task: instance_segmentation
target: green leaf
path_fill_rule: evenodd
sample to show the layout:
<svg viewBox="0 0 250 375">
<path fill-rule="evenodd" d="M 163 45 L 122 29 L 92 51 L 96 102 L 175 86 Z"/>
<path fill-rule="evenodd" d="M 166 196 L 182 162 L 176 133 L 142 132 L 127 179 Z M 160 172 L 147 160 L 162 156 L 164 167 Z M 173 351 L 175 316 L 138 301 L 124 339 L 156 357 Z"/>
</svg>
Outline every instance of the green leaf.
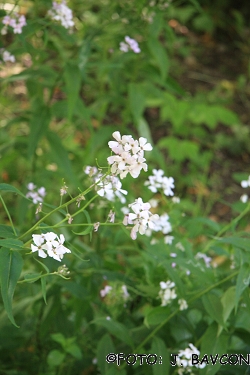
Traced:
<svg viewBox="0 0 250 375">
<path fill-rule="evenodd" d="M 102 375 L 107 375 L 107 373 L 111 366 L 115 368 L 117 372 L 117 367 L 106 361 L 106 356 L 111 353 L 115 353 L 116 351 L 113 343 L 109 335 L 110 334 L 105 334 L 99 341 L 97 347 L 97 363 Z"/>
<path fill-rule="evenodd" d="M 77 65 L 72 63 L 68 63 L 65 68 L 64 71 L 64 76 L 66 85 L 66 89 L 68 108 L 68 120 L 71 121 L 77 101 L 81 85 L 81 74 L 79 69 Z"/>
<path fill-rule="evenodd" d="M 88 223 L 91 223 L 91 219 L 89 214 L 87 210 L 83 210 L 82 212 L 85 216 L 87 220 Z"/>
<path fill-rule="evenodd" d="M 67 344 L 67 340 L 63 335 L 62 333 L 54 333 L 56 334 L 51 334 L 51 336 L 53 340 L 61 345 L 64 350 Z"/>
<path fill-rule="evenodd" d="M 203 294 L 202 301 L 204 306 L 207 312 L 210 316 L 211 318 L 217 322 L 222 326 L 224 326 L 224 320 L 222 314 L 223 309 L 222 304 L 218 296 L 212 293 L 208 293 L 204 295 Z"/>
<path fill-rule="evenodd" d="M 235 305 L 235 297 L 236 287 L 234 286 L 232 286 L 225 292 L 221 298 L 221 303 L 223 307 L 222 315 L 223 317 L 224 324 L 226 323 Z M 222 332 L 223 328 L 222 326 L 219 326 L 218 333 L 219 336 L 221 332 Z"/>
<path fill-rule="evenodd" d="M 91 225 L 89 226 L 87 226 L 87 228 L 80 232 L 76 232 L 72 231 L 74 234 L 79 235 L 84 235 L 88 234 L 93 231 L 93 227 L 95 226 Z"/>
<path fill-rule="evenodd" d="M 42 276 L 41 281 L 42 294 L 45 304 L 47 304 L 46 293 L 46 287 L 47 277 L 43 277 Z"/>
<path fill-rule="evenodd" d="M 223 307 L 223 318 L 224 322 L 226 322 L 230 315 L 230 314 L 234 307 L 235 303 L 235 298 L 236 287 L 234 286 L 232 286 L 225 292 L 221 298 L 221 302 Z"/>
<path fill-rule="evenodd" d="M 148 42 L 148 46 L 150 50 L 150 51 L 154 58 L 159 68 L 161 73 L 161 77 L 164 82 L 166 78 L 167 77 L 170 65 L 169 61 L 168 56 L 165 50 L 159 41 L 156 39 L 151 38 Z"/>
<path fill-rule="evenodd" d="M 234 236 L 236 237 L 232 237 L 222 238 L 217 239 L 218 242 L 227 243 L 232 245 L 237 248 L 240 248 L 244 250 L 249 251 L 250 249 L 250 243 L 249 239 L 242 238 L 238 237 Z"/>
<path fill-rule="evenodd" d="M 3 191 L 16 193 L 25 198 L 25 195 L 19 190 L 13 186 L 10 185 L 5 183 L 1 183 L 0 186 L 0 191 Z"/>
<path fill-rule="evenodd" d="M 208 356 L 212 355 L 215 359 L 216 353 L 220 356 L 223 354 L 227 353 L 228 345 L 228 338 L 229 338 L 227 334 L 223 333 L 219 336 L 217 336 L 217 324 L 213 324 L 209 326 L 202 338 L 201 345 L 201 353 L 199 357 L 200 359 L 204 358 L 202 357 L 207 354 Z M 210 364 L 205 367 L 202 371 L 201 373 L 205 375 L 213 375 L 217 373 L 221 365 L 218 360 L 215 365 Z"/>
<path fill-rule="evenodd" d="M 129 102 L 130 108 L 134 121 L 139 121 L 143 114 L 143 112 L 145 108 L 146 100 L 142 86 L 139 84 L 130 83 L 129 86 Z"/>
<path fill-rule="evenodd" d="M 78 181 L 73 171 L 71 163 L 69 159 L 67 150 L 64 147 L 61 141 L 61 140 L 56 133 L 52 132 L 48 132 L 47 137 L 51 147 L 51 152 L 55 161 L 64 174 L 64 176 L 67 176 L 67 179 L 71 180 L 76 186 L 78 185 Z"/>
<path fill-rule="evenodd" d="M 159 148 L 163 149 L 167 148 L 168 151 L 170 156 L 173 160 L 180 161 L 180 162 L 186 160 L 184 159 L 189 159 L 195 161 L 198 157 L 199 159 L 199 146 L 197 143 L 187 140 L 182 140 L 177 138 L 171 137 L 163 137 L 158 143 Z"/>
<path fill-rule="evenodd" d="M 34 110 L 34 111 L 33 115 L 30 121 L 30 132 L 28 140 L 28 151 L 27 151 L 29 160 L 33 156 L 40 140 L 42 137 L 47 131 L 50 121 L 51 117 L 49 108 L 47 106 L 43 105 L 37 105 Z"/>
<path fill-rule="evenodd" d="M 157 325 L 161 323 L 166 320 L 170 313 L 169 307 L 158 306 L 149 311 L 149 312 L 146 316 L 144 322 L 148 327 L 151 325 Z"/>
<path fill-rule="evenodd" d="M 14 319 L 12 309 L 12 301 L 16 285 L 22 271 L 23 261 L 22 257 L 19 252 L 13 251 L 3 247 L 0 251 L 0 273 L 1 287 L 1 291 L 4 307 L 6 311 L 9 318 L 13 325 L 17 326 Z"/>
<path fill-rule="evenodd" d="M 10 238 L 5 238 L 7 239 L 0 239 L 0 247 L 4 247 L 12 249 L 18 249 L 20 250 L 23 246 L 23 242 L 19 240 Z"/>
<path fill-rule="evenodd" d="M 32 283 L 40 279 L 41 277 L 41 273 L 32 273 L 24 275 L 24 278 L 27 282 Z"/>
<path fill-rule="evenodd" d="M 153 145 L 153 142 L 149 125 L 146 120 L 142 117 L 137 120 L 137 126 L 139 134 L 141 137 L 145 137 L 150 144 Z"/>
<path fill-rule="evenodd" d="M 241 295 L 246 288 L 249 287 L 250 278 L 249 276 L 250 272 L 249 265 L 245 264 L 243 264 L 240 269 L 240 271 L 237 277 L 236 285 L 235 298 L 235 310 L 237 309 L 238 303 L 240 299 Z"/>
<path fill-rule="evenodd" d="M 15 238 L 16 236 L 13 231 L 12 227 L 9 227 L 11 226 L 1 224 L 0 227 L 0 238 Z"/>
<path fill-rule="evenodd" d="M 47 266 L 43 263 L 38 260 L 39 259 L 34 258 L 35 260 L 36 261 L 44 268 L 47 273 L 49 273 L 50 272 Z"/>
<path fill-rule="evenodd" d="M 70 354 L 75 358 L 79 360 L 82 358 L 82 354 L 80 349 L 78 345 L 74 343 L 71 344 L 71 345 L 65 348 L 65 351 Z"/>
<path fill-rule="evenodd" d="M 157 13 L 153 18 L 153 22 L 149 24 L 149 35 L 156 39 L 158 36 L 162 28 L 164 23 L 163 22 L 163 17 L 162 13 Z"/>
<path fill-rule="evenodd" d="M 152 366 L 153 368 L 153 374 L 156 375 L 168 375 L 169 371 L 170 357 L 165 344 L 163 340 L 155 336 L 153 339 L 153 342 L 151 348 L 151 353 L 153 353 L 157 355 L 157 363 Z"/>
<path fill-rule="evenodd" d="M 47 361 L 48 365 L 52 367 L 54 367 L 58 366 L 62 364 L 65 358 L 65 354 L 58 350 L 53 350 L 48 354 Z"/>
<path fill-rule="evenodd" d="M 100 325 L 106 328 L 109 332 L 120 340 L 124 342 L 131 347 L 133 347 L 133 342 L 131 337 L 128 332 L 128 329 L 122 324 L 113 320 L 112 317 L 109 321 L 105 318 L 98 318 L 93 321 L 94 324 Z"/>
</svg>

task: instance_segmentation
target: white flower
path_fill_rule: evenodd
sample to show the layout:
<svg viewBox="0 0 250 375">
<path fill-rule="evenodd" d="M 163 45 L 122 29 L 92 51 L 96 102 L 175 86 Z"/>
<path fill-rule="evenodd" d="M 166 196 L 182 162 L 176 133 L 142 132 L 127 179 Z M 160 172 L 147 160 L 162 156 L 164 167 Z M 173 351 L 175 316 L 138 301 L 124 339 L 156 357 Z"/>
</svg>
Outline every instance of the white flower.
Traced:
<svg viewBox="0 0 250 375">
<path fill-rule="evenodd" d="M 147 229 L 148 228 L 153 229 L 154 227 L 154 221 L 158 219 L 158 215 L 154 215 L 149 211 L 151 207 L 149 203 L 144 203 L 141 198 L 137 198 L 135 202 L 129 205 L 133 212 L 131 213 L 127 213 L 124 218 L 123 223 L 125 225 L 131 224 L 135 226 L 131 229 L 131 237 L 133 240 L 137 238 L 137 231 L 141 234 L 145 234 Z"/>
<path fill-rule="evenodd" d="M 68 220 L 68 224 L 71 224 L 73 220 L 73 217 L 68 213 L 66 216 L 66 217 Z"/>
<path fill-rule="evenodd" d="M 52 248 L 57 246 L 58 242 L 57 241 L 58 237 L 57 236 L 54 232 L 48 232 L 44 234 L 45 239 L 47 248 L 47 250 L 51 250 Z"/>
<path fill-rule="evenodd" d="M 171 245 L 174 239 L 174 236 L 170 236 L 168 235 L 164 237 L 164 243 L 166 244 L 170 244 Z"/>
<path fill-rule="evenodd" d="M 118 177 L 116 176 L 107 176 L 104 180 L 100 181 L 97 185 L 97 194 L 103 197 L 104 197 L 110 201 L 115 201 L 116 196 L 120 201 L 121 203 L 125 203 L 126 201 L 125 197 L 122 195 L 127 195 L 128 193 L 126 190 L 122 189 L 122 184 Z M 98 182 L 99 180 L 100 179 L 95 180 Z"/>
<path fill-rule="evenodd" d="M 63 245 L 65 241 L 65 237 L 61 234 L 59 238 L 55 233 L 51 232 L 49 232 L 39 235 L 32 235 L 33 241 L 35 245 L 31 244 L 32 253 L 33 252 L 38 251 L 38 256 L 45 258 L 48 256 L 53 258 L 58 261 L 61 261 L 65 253 L 71 253 L 71 251 Z"/>
<path fill-rule="evenodd" d="M 247 194 L 243 194 L 240 198 L 240 200 L 244 203 L 246 203 L 248 200 L 248 195 Z"/>
<path fill-rule="evenodd" d="M 47 256 L 47 255 L 44 250 L 47 250 L 46 244 L 43 242 L 45 241 L 43 236 L 41 235 L 32 235 L 33 241 L 35 244 L 36 245 L 31 244 L 32 253 L 38 251 L 38 256 L 43 257 L 41 258 L 46 258 Z"/>
<path fill-rule="evenodd" d="M 67 193 L 68 187 L 64 184 L 60 189 L 60 196 L 66 195 Z"/>
<path fill-rule="evenodd" d="M 97 232 L 99 228 L 100 224 L 100 222 L 96 222 L 95 224 L 94 222 L 94 232 Z"/>
<path fill-rule="evenodd" d="M 120 42 L 120 50 L 123 52 L 129 52 L 127 51 L 131 50 L 135 53 L 140 53 L 141 51 L 137 42 L 138 41 L 136 41 L 128 36 L 125 37 L 125 42 Z"/>
<path fill-rule="evenodd" d="M 129 45 L 124 42 L 120 42 L 120 50 L 123 52 L 128 52 L 129 50 Z"/>
<path fill-rule="evenodd" d="M 15 62 L 15 58 L 13 54 L 12 56 L 9 51 L 8 53 L 8 51 L 3 49 L 2 47 L 0 50 L 0 53 L 4 62 L 10 62 L 14 63 Z"/>
<path fill-rule="evenodd" d="M 154 218 L 154 226 L 153 231 L 155 232 L 162 232 L 163 234 L 167 234 L 171 232 L 172 231 L 172 227 L 170 221 L 169 223 L 169 218 L 168 214 L 165 213 L 160 216 Z M 146 233 L 147 236 L 151 236 L 152 234 L 152 230 L 150 230 L 148 229 Z"/>
<path fill-rule="evenodd" d="M 149 190 L 150 190 L 154 193 L 156 193 L 159 189 L 163 190 L 164 194 L 167 196 L 173 196 L 174 194 L 172 190 L 175 186 L 174 185 L 174 181 L 173 177 L 168 177 L 164 176 L 164 174 L 163 170 L 159 170 L 153 169 L 153 175 L 148 177 L 148 181 L 145 182 L 145 186 L 148 186 Z"/>
<path fill-rule="evenodd" d="M 172 202 L 176 204 L 180 203 L 180 198 L 178 197 L 173 197 L 172 200 Z"/>
<path fill-rule="evenodd" d="M 45 198 L 46 192 L 46 191 L 44 187 L 41 187 L 35 191 L 36 187 L 36 184 L 35 186 L 32 182 L 28 184 L 27 187 L 29 191 L 26 195 L 26 197 L 32 199 L 33 203 L 36 204 L 40 202 L 41 204 L 43 201 L 44 196 Z"/>
<path fill-rule="evenodd" d="M 209 268 L 211 265 L 212 258 L 207 256 L 206 254 L 198 252 L 195 257 L 197 259 L 203 259 L 205 263 L 207 268 Z"/>
<path fill-rule="evenodd" d="M 126 285 L 122 285 L 121 290 L 122 288 L 123 293 L 123 297 L 125 301 L 129 298 L 130 294 L 128 293 Z"/>
<path fill-rule="evenodd" d="M 160 284 L 161 289 L 158 294 L 161 300 L 161 306 L 165 306 L 171 303 L 171 301 L 177 297 L 175 289 L 175 283 L 168 280 L 169 281 L 165 282 L 161 281 Z"/>
<path fill-rule="evenodd" d="M 111 149 L 115 154 L 107 158 L 108 162 L 111 166 L 111 173 L 115 175 L 119 175 L 122 180 L 129 172 L 133 178 L 137 178 L 140 173 L 141 169 L 147 172 L 147 167 L 146 160 L 144 157 L 144 151 L 148 151 L 152 150 L 152 146 L 147 142 L 146 138 L 140 137 L 138 141 L 133 139 L 131 135 L 125 135 L 121 136 L 120 132 L 118 130 L 112 134 L 116 141 L 109 141 L 108 144 Z"/>
<path fill-rule="evenodd" d="M 114 213 L 111 209 L 108 215 L 108 219 L 107 220 L 112 223 L 114 223 L 115 219 L 115 211 Z"/>
<path fill-rule="evenodd" d="M 95 166 L 86 166 L 84 170 L 85 173 L 91 177 L 95 179 L 96 178 L 101 178 L 102 174 L 99 171 Z"/>
<path fill-rule="evenodd" d="M 22 33 L 22 29 L 26 24 L 26 19 L 24 15 L 19 15 L 16 13 L 12 13 L 11 17 L 7 15 L 4 17 L 2 22 L 5 26 L 5 28 L 7 28 L 9 26 L 13 28 L 13 32 L 16 33 L 20 34 Z M 6 33 L 8 31 L 5 29 Z"/>
<path fill-rule="evenodd" d="M 187 309 L 188 308 L 188 304 L 187 304 L 186 300 L 182 299 L 180 299 L 179 298 L 178 303 L 180 306 L 179 307 L 181 311 Z"/>
<path fill-rule="evenodd" d="M 241 186 L 244 188 L 250 187 L 250 177 L 249 175 L 248 180 L 245 180 L 241 181 Z"/>
<path fill-rule="evenodd" d="M 105 289 L 100 290 L 100 294 L 103 299 L 112 289 L 112 287 L 108 285 L 107 285 L 103 288 Z"/>
<path fill-rule="evenodd" d="M 195 354 L 199 357 L 200 353 L 200 352 L 194 345 L 190 343 L 188 348 L 184 349 L 186 350 L 181 350 L 178 352 L 178 356 L 176 358 L 176 362 L 178 366 L 183 367 L 188 371 L 190 372 L 191 371 L 191 367 L 194 366 L 198 368 L 204 368 L 206 365 L 206 363 L 201 364 L 193 365 L 192 360 L 192 355 Z"/>
<path fill-rule="evenodd" d="M 61 1 L 63 2 L 59 3 L 57 1 L 53 1 L 53 5 L 52 9 L 48 11 L 48 14 L 50 18 L 61 23 L 61 25 L 67 29 L 73 27 L 74 25 L 72 10 L 66 5 L 66 1 L 64 0 Z"/>
</svg>

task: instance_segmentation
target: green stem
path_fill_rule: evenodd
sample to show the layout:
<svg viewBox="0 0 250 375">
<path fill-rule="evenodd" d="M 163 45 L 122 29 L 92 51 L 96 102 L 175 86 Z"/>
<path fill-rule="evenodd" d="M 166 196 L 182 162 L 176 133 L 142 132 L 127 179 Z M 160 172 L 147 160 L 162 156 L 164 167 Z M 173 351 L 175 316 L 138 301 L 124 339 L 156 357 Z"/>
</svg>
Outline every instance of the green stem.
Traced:
<svg viewBox="0 0 250 375">
<path fill-rule="evenodd" d="M 72 213 L 71 217 L 75 217 L 77 215 L 89 206 L 89 204 L 93 201 L 98 197 L 100 196 L 97 194 L 89 200 L 82 208 L 73 214 Z M 55 228 L 59 226 L 60 226 L 60 224 L 69 219 L 67 217 L 65 218 L 58 223 L 53 226 L 52 225 L 52 229 L 54 226 Z M 68 225 L 71 226 L 71 224 Z M 91 224 L 86 224 L 89 225 Z"/>
<path fill-rule="evenodd" d="M 11 218 L 11 216 L 6 205 L 5 204 L 5 203 L 0 193 L 0 199 L 6 212 L 12 227 L 14 233 L 16 237 L 17 235 L 17 234 Z"/>
<path fill-rule="evenodd" d="M 52 226 L 44 226 L 36 228 L 38 229 L 45 229 L 61 227 L 70 227 L 87 226 L 93 225 L 96 223 L 90 223 L 74 224 L 69 224 L 61 225 L 59 226 L 60 223 L 59 223 Z M 104 222 L 106 223 L 100 223 L 100 226 L 118 226 L 122 225 L 122 222 L 112 223 L 108 223 Z"/>
<path fill-rule="evenodd" d="M 95 185 L 106 178 L 108 172 L 104 174 L 100 180 L 93 184 L 87 189 L 83 192 L 78 195 L 67 202 L 66 202 L 53 210 L 47 214 L 42 218 L 34 225 L 22 235 L 18 238 L 21 239 L 23 238 L 30 233 L 34 232 L 39 225 L 43 222 L 49 217 L 53 214 L 65 207 L 69 206 L 72 203 L 76 201 L 80 196 L 84 196 L 90 192 Z M 87 207 L 90 202 L 98 196 L 97 194 L 96 196 L 89 201 L 87 205 L 86 205 L 74 214 L 71 216 L 75 216 L 76 215 L 85 208 Z M 65 219 L 60 222 L 64 222 L 66 219 L 65 217 Z"/>
</svg>

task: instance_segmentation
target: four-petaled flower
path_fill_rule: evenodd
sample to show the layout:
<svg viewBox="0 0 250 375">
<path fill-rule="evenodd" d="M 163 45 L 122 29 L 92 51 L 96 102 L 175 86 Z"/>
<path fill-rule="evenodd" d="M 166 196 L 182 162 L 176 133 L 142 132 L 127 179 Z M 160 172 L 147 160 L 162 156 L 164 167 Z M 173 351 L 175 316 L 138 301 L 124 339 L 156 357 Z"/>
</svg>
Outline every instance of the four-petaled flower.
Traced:
<svg viewBox="0 0 250 375">
<path fill-rule="evenodd" d="M 38 256 L 45 258 L 48 256 L 53 258 L 58 261 L 61 261 L 65 253 L 71 253 L 71 251 L 63 245 L 65 241 L 65 237 L 61 233 L 59 237 L 53 232 L 48 232 L 38 235 L 39 234 L 34 234 L 32 235 L 33 241 L 35 244 L 31 244 L 31 248 L 32 252 L 38 252 Z"/>
</svg>

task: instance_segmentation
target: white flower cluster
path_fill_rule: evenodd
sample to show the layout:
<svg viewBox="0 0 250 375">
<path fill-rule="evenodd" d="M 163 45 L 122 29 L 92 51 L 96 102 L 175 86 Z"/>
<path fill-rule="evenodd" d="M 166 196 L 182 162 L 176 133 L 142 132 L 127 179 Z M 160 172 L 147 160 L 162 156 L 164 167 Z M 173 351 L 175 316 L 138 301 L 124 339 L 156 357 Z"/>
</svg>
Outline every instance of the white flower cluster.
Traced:
<svg viewBox="0 0 250 375">
<path fill-rule="evenodd" d="M 156 193 L 159 189 L 163 190 L 164 194 L 167 196 L 173 196 L 174 194 L 172 190 L 175 186 L 174 185 L 174 181 L 173 177 L 168 177 L 164 176 L 164 171 L 160 169 L 159 170 L 153 169 L 153 175 L 148 177 L 148 181 L 145 182 L 145 186 L 148 186 L 149 190 L 150 190 L 154 193 Z"/>
<path fill-rule="evenodd" d="M 192 360 L 192 355 L 194 354 L 198 356 L 199 358 L 200 352 L 194 345 L 190 343 L 188 348 L 187 348 L 184 350 L 180 350 L 176 358 L 176 362 L 179 367 L 180 367 L 178 370 L 178 374 L 181 375 L 185 373 L 186 372 L 192 373 L 191 368 L 194 366 L 198 368 L 204 368 L 206 365 L 206 363 L 199 364 L 195 365 L 193 365 Z"/>
<path fill-rule="evenodd" d="M 150 143 L 147 143 L 147 139 L 143 137 L 140 137 L 139 140 L 134 140 L 131 135 L 125 135 L 121 136 L 120 132 L 118 130 L 112 134 L 115 140 L 116 141 L 109 141 L 108 144 L 110 148 L 115 154 L 107 158 L 109 164 L 112 165 L 111 172 L 115 175 L 120 175 L 121 180 L 129 173 L 133 178 L 137 178 L 139 176 L 141 169 L 147 172 L 147 164 L 145 163 L 146 159 L 144 157 L 144 151 L 151 151 L 152 147 Z"/>
<path fill-rule="evenodd" d="M 6 50 L 2 48 L 0 50 L 0 55 L 3 61 L 6 62 L 10 62 L 14 63 L 15 61 L 15 56 L 10 54 L 11 53 Z"/>
<path fill-rule="evenodd" d="M 111 286 L 107 285 L 103 288 L 105 289 L 100 290 L 100 294 L 103 299 L 108 293 L 109 295 L 110 291 L 114 288 Z M 122 296 L 125 302 L 130 296 L 130 293 L 129 295 L 126 285 L 125 284 L 121 286 Z"/>
<path fill-rule="evenodd" d="M 140 53 L 141 51 L 140 49 L 137 41 L 133 39 L 128 36 L 125 37 L 125 42 L 120 42 L 120 50 L 123 52 L 129 52 L 127 51 L 131 50 L 135 53 Z"/>
<path fill-rule="evenodd" d="M 38 256 L 45 258 L 48 256 L 53 258 L 58 261 L 61 261 L 65 253 L 71 253 L 71 251 L 62 244 L 65 242 L 65 237 L 61 234 L 59 238 L 55 233 L 51 232 L 46 232 L 48 233 L 40 234 L 42 235 L 34 234 L 32 236 L 34 244 L 31 244 L 32 253 L 33 252 L 38 252 Z"/>
<path fill-rule="evenodd" d="M 97 190 L 97 194 L 101 196 L 102 197 L 104 197 L 110 201 L 114 201 L 117 196 L 121 203 L 125 203 L 126 201 L 125 197 L 121 194 L 127 195 L 128 193 L 126 190 L 122 189 L 122 184 L 120 180 L 117 176 L 107 176 L 104 180 L 100 181 L 97 185 L 101 187 Z"/>
<path fill-rule="evenodd" d="M 41 203 L 43 202 L 43 198 L 45 197 L 46 193 L 46 191 L 44 187 L 41 187 L 36 190 L 38 191 L 35 191 L 36 187 L 36 184 L 35 186 L 32 182 L 28 184 L 27 187 L 29 191 L 26 195 L 26 197 L 32 199 L 32 200 L 34 204 Z"/>
<path fill-rule="evenodd" d="M 158 214 L 153 214 L 149 211 L 151 207 L 152 206 L 148 203 L 144 203 L 141 198 L 137 198 L 134 203 L 130 204 L 129 206 L 133 211 L 133 213 L 129 213 L 125 214 L 123 222 L 124 225 L 134 225 L 132 229 L 131 230 L 131 237 L 134 241 L 137 237 L 137 232 L 138 232 L 142 235 L 146 233 L 147 228 L 154 229 L 155 223 L 154 225 L 154 221 L 158 218 Z"/>
<path fill-rule="evenodd" d="M 161 281 L 160 283 L 160 287 L 161 289 L 158 294 L 161 300 L 161 306 L 165 306 L 171 303 L 171 301 L 177 297 L 177 295 L 175 289 L 175 283 L 170 281 L 165 282 Z"/>
<path fill-rule="evenodd" d="M 26 24 L 26 19 L 24 15 L 20 15 L 16 13 L 13 13 L 11 17 L 7 15 L 4 17 L 2 22 L 4 25 L 3 29 L 1 30 L 1 34 L 4 35 L 8 32 L 7 31 L 8 26 L 12 27 L 15 34 L 20 34 L 22 33 L 22 29 L 27 23 Z"/>
<path fill-rule="evenodd" d="M 211 264 L 212 258 L 207 256 L 206 254 L 198 252 L 195 257 L 197 259 L 203 259 L 207 268 L 211 267 Z"/>
<path fill-rule="evenodd" d="M 73 27 L 74 25 L 72 10 L 66 5 L 66 1 L 64 0 L 61 1 L 63 2 L 59 3 L 53 0 L 53 4 L 52 9 L 51 8 L 48 12 L 49 17 L 52 19 L 61 23 L 61 25 L 67 29 Z"/>
<path fill-rule="evenodd" d="M 113 175 L 109 176 L 102 180 L 103 175 L 98 170 L 96 167 L 87 166 L 85 169 L 85 173 L 89 175 L 97 185 L 96 186 L 97 194 L 105 198 L 110 201 L 115 201 L 116 196 L 120 201 L 123 205 L 126 201 L 125 197 L 122 195 L 127 195 L 128 193 L 126 190 L 122 189 L 122 184 L 119 178 L 119 177 Z"/>
<path fill-rule="evenodd" d="M 248 180 L 245 180 L 241 181 L 241 187 L 246 188 L 250 187 L 250 177 L 249 175 Z M 243 194 L 240 198 L 240 200 L 244 203 L 246 203 L 247 202 L 249 198 L 247 194 Z"/>
<path fill-rule="evenodd" d="M 172 231 L 172 227 L 169 221 L 169 215 L 165 213 L 161 215 L 157 217 L 155 217 L 154 221 L 153 219 L 154 227 L 152 230 L 148 228 L 146 232 L 147 237 L 152 235 L 152 231 L 157 232 L 162 232 L 163 234 L 167 234 L 171 232 Z"/>
<path fill-rule="evenodd" d="M 176 291 L 175 288 L 175 283 L 171 281 L 168 280 L 167 282 L 162 281 L 160 282 L 160 286 L 161 290 L 160 290 L 158 295 L 161 300 L 161 306 L 166 306 L 172 302 L 172 300 L 176 299 L 177 297 Z M 182 299 L 180 299 L 178 300 L 179 308 L 181 311 L 187 309 L 188 307 L 186 300 Z"/>
</svg>

